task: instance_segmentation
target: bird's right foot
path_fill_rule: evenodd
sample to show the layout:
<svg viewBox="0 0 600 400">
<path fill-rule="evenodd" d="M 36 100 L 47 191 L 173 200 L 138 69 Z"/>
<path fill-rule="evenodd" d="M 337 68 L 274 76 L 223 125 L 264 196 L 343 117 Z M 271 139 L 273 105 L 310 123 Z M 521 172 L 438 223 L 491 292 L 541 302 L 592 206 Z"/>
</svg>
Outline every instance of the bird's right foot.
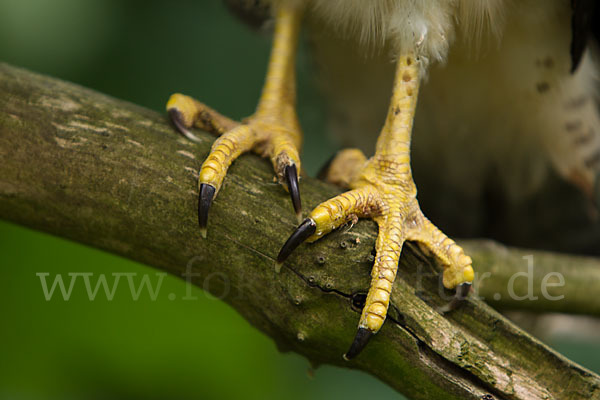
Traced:
<svg viewBox="0 0 600 400">
<path fill-rule="evenodd" d="M 266 79 L 256 112 L 241 123 L 231 120 L 192 98 L 181 94 L 173 94 L 167 104 L 167 110 L 173 123 L 182 134 L 192 140 L 198 140 L 188 128 L 195 126 L 220 135 L 212 146 L 210 154 L 202 165 L 199 174 L 199 191 L 198 218 L 202 236 L 206 238 L 206 231 L 209 209 L 221 186 L 230 164 L 244 152 L 251 151 L 270 158 L 279 181 L 289 191 L 296 214 L 301 220 L 301 203 L 298 182 L 300 167 L 299 149 L 301 145 L 302 136 L 295 109 L 295 54 L 302 13 L 300 5 L 283 2 L 277 13 L 274 40 Z"/>
</svg>

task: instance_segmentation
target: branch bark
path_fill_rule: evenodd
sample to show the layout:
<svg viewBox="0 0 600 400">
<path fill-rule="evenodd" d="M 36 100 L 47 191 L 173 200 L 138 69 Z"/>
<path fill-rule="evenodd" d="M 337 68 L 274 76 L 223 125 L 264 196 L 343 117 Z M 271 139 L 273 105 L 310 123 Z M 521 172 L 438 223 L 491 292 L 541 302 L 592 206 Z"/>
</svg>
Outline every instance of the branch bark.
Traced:
<svg viewBox="0 0 600 400">
<path fill-rule="evenodd" d="M 324 363 L 361 369 L 383 380 L 413 399 L 478 399 L 488 393 L 499 399 L 600 399 L 600 377 L 571 362 L 512 324 L 473 295 L 463 308 L 442 317 L 431 308 L 445 302 L 438 292 L 438 266 L 418 253 L 409 243 L 404 249 L 388 321 L 361 355 L 348 364 L 341 359 L 355 332 L 360 310 L 353 306 L 368 287 L 376 227 L 371 221 L 362 221 L 351 230 L 341 230 L 316 243 L 300 247 L 278 274 L 274 272 L 274 255 L 296 224 L 287 194 L 273 182 L 273 173 L 267 161 L 247 155 L 235 161 L 211 210 L 207 240 L 201 240 L 196 221 L 197 171 L 214 138 L 201 134 L 202 143 L 196 145 L 175 134 L 163 115 L 69 84 L 0 63 L 0 217 L 112 252 L 180 276 L 188 276 L 198 285 L 211 276 L 210 290 L 218 296 L 226 286 L 231 289 L 225 300 L 256 327 L 275 340 L 281 350 L 297 351 L 316 365 Z M 576 311 L 600 315 L 599 298 L 589 295 L 600 288 L 600 262 L 596 260 L 508 249 L 490 242 L 464 242 L 478 270 L 494 274 L 478 287 L 481 295 L 503 294 L 497 304 L 502 307 Z M 528 268 L 522 254 L 534 254 L 536 276 L 560 267 L 567 283 L 564 302 L 516 302 L 509 299 L 505 287 L 511 273 Z M 307 177 L 301 182 L 303 199 L 307 210 L 339 190 Z"/>
</svg>

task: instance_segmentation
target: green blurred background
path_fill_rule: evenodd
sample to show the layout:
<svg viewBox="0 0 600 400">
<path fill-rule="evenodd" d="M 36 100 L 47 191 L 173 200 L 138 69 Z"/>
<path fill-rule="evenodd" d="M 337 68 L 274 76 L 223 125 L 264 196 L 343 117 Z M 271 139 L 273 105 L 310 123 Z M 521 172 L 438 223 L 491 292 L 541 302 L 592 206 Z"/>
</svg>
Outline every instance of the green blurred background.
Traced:
<svg viewBox="0 0 600 400">
<path fill-rule="evenodd" d="M 363 373 L 324 366 L 311 374 L 310 366 L 300 355 L 279 353 L 271 341 L 249 325 L 234 310 L 194 288 L 192 293 L 198 300 L 181 300 L 186 291 L 185 283 L 173 277 L 165 276 L 159 296 L 154 302 L 145 291 L 136 302 L 125 284 L 121 284 L 110 302 L 102 292 L 90 302 L 83 285 L 77 283 L 69 302 L 56 295 L 46 302 L 37 272 L 50 272 L 49 281 L 57 274 L 76 272 L 107 273 L 123 272 L 155 275 L 149 268 L 99 251 L 0 221 L 0 307 L 2 319 L 0 333 L 0 399 L 176 398 L 226 399 L 325 399 L 399 398 L 390 388 Z M 191 94 L 237 120 L 252 113 L 263 81 L 270 43 L 269 36 L 254 33 L 230 16 L 219 0 L 162 1 L 104 0 L 0 0 L 0 60 L 87 86 L 108 94 L 162 112 L 168 96 L 175 91 Z M 324 135 L 324 103 L 312 85 L 310 61 L 303 50 L 299 58 L 299 113 L 306 136 L 303 160 L 308 172 L 313 175 L 337 147 L 332 141 L 321 142 Z M 549 344 L 596 372 L 600 371 L 600 347 L 597 342 L 553 338 Z M 203 320 L 221 321 L 218 328 L 205 326 Z"/>
</svg>

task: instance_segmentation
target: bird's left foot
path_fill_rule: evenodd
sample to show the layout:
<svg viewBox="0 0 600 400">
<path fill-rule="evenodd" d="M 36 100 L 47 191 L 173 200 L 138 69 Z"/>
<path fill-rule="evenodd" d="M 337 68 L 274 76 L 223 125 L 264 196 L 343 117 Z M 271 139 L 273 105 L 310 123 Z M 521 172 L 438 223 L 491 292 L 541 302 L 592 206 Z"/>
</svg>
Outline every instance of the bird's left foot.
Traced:
<svg viewBox="0 0 600 400">
<path fill-rule="evenodd" d="M 358 331 L 349 351 L 345 354 L 345 358 L 349 359 L 357 355 L 367 343 L 371 336 L 379 330 L 385 320 L 403 243 L 407 240 L 415 241 L 429 250 L 439 259 L 444 267 L 443 283 L 446 288 L 457 290 L 455 299 L 439 311 L 449 311 L 457 306 L 460 301 L 468 292 L 473 276 L 472 259 L 465 254 L 462 248 L 444 234 L 423 215 L 416 198 L 416 190 L 408 168 L 380 157 L 376 156 L 364 163 L 363 167 L 358 169 L 358 176 L 350 181 L 351 190 L 324 202 L 317 206 L 284 244 L 277 258 L 278 263 L 283 262 L 298 245 L 305 241 L 314 242 L 341 225 L 355 221 L 359 218 L 371 218 L 378 224 L 379 228 L 375 250 L 377 254 L 371 275 L 371 285 L 358 327 Z M 333 169 L 349 156 L 359 158 L 348 153 L 342 153 L 332 164 Z"/>
<path fill-rule="evenodd" d="M 445 312 L 455 308 L 468 292 L 474 275 L 471 258 L 465 254 L 462 248 L 444 234 L 423 215 L 416 198 L 416 189 L 406 167 L 375 156 L 356 169 L 357 175 L 350 183 L 351 190 L 324 202 L 317 206 L 289 238 L 280 251 L 277 261 L 282 263 L 295 248 L 304 241 L 313 242 L 340 226 L 349 222 L 354 222 L 359 218 L 370 218 L 377 222 L 379 229 L 376 245 L 376 258 L 371 274 L 372 280 L 355 339 L 345 358 L 350 359 L 359 353 L 373 334 L 380 329 L 386 317 L 393 285 L 403 244 L 406 240 L 415 241 L 435 255 L 444 267 L 443 276 L 443 285 L 450 290 L 456 288 L 456 297 L 439 311 Z M 336 169 L 336 164 L 343 164 L 348 156 L 361 159 L 354 154 L 343 152 L 332 164 L 332 168 Z"/>
<path fill-rule="evenodd" d="M 329 178 L 343 184 L 347 183 L 351 190 L 321 204 L 314 209 L 309 216 L 291 236 L 280 251 L 277 262 L 281 263 L 303 241 L 314 241 L 341 225 L 359 218 L 371 218 L 379 225 L 379 231 L 376 243 L 376 259 L 372 270 L 370 287 L 354 341 L 344 357 L 349 359 L 355 356 L 364 348 L 371 336 L 381 328 L 386 317 L 393 285 L 403 244 L 407 240 L 418 242 L 436 256 L 444 267 L 443 284 L 448 289 L 456 289 L 456 298 L 445 307 L 444 311 L 452 309 L 467 293 L 474 276 L 471 258 L 451 239 L 446 236 L 423 215 L 416 198 L 416 189 L 411 173 L 409 152 L 412 123 L 415 110 L 420 76 L 420 61 L 411 53 L 399 56 L 394 88 L 386 122 L 378 139 L 375 155 L 369 160 L 357 150 L 343 151 L 331 164 Z"/>
</svg>

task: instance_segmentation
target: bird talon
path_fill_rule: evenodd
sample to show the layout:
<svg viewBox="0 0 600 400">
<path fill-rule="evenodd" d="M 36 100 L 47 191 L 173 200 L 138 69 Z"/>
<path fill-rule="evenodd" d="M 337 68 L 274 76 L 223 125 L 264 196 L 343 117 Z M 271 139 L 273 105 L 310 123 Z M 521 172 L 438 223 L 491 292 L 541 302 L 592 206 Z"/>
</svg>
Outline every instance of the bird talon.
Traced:
<svg viewBox="0 0 600 400">
<path fill-rule="evenodd" d="M 201 142 L 201 140 L 190 131 L 185 125 L 182 113 L 176 108 L 170 108 L 168 112 L 170 119 L 173 124 L 180 133 L 187 138 L 195 142 Z"/>
<path fill-rule="evenodd" d="M 364 348 L 368 343 L 374 334 L 373 332 L 368 329 L 363 327 L 359 327 L 354 339 L 349 350 L 343 356 L 344 360 L 348 361 L 352 359 L 358 355 Z"/>
<path fill-rule="evenodd" d="M 212 185 L 206 184 L 201 184 L 199 192 L 198 213 L 198 220 L 201 232 L 202 237 L 206 239 L 207 233 L 207 225 L 208 213 L 214 197 L 216 189 Z"/>
<path fill-rule="evenodd" d="M 290 165 L 286 166 L 284 172 L 287 185 L 291 198 L 294 209 L 299 223 L 302 221 L 302 210 L 301 201 L 298 182 L 298 176 L 297 169 L 295 163 Z"/>
<path fill-rule="evenodd" d="M 473 283 L 467 282 L 463 282 L 465 283 L 459 284 L 456 288 L 455 294 L 453 299 L 443 306 L 437 308 L 437 310 L 440 314 L 444 314 L 448 312 L 452 311 L 458 308 L 462 304 L 463 304 L 469 293 Z"/>
<path fill-rule="evenodd" d="M 277 263 L 279 264 L 283 263 L 292 252 L 296 248 L 301 244 L 308 238 L 314 234 L 316 230 L 316 224 L 311 218 L 306 218 L 288 239 L 283 246 L 280 251 L 277 257 Z"/>
</svg>

